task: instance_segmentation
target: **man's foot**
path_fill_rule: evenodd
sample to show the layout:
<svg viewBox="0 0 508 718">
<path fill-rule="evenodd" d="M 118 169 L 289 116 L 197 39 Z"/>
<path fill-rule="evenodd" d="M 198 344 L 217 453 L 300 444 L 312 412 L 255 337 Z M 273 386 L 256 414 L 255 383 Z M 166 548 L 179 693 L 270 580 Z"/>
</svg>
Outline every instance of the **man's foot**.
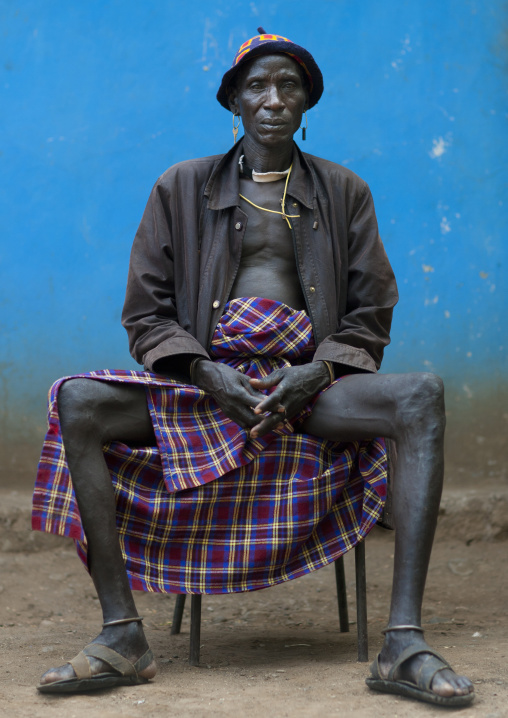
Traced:
<svg viewBox="0 0 508 718">
<path fill-rule="evenodd" d="M 42 676 L 38 688 L 44 692 L 76 692 L 86 690 L 92 690 L 119 685 L 145 682 L 156 675 L 157 669 L 143 631 L 139 623 L 130 623 L 103 628 L 102 632 L 73 660 L 74 666 L 69 662 L 58 668 L 51 669 Z M 95 657 L 93 653 L 102 654 L 101 658 Z"/>
<path fill-rule="evenodd" d="M 474 698 L 474 689 L 470 680 L 464 676 L 457 675 L 441 657 L 427 645 L 420 632 L 412 630 L 388 631 L 382 649 L 372 668 L 372 677 L 367 680 L 367 684 L 374 689 L 404 695 L 426 701 L 446 705 L 464 705 Z M 406 653 L 407 659 L 403 658 Z"/>
</svg>

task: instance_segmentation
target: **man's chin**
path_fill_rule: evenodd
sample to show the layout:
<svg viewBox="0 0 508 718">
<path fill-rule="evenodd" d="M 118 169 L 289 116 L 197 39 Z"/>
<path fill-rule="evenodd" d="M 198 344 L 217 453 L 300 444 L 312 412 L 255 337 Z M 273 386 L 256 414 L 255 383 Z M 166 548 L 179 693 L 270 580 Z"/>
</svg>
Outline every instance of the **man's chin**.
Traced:
<svg viewBox="0 0 508 718">
<path fill-rule="evenodd" d="M 256 141 L 262 145 L 271 147 L 292 142 L 293 136 L 294 133 L 286 126 L 282 127 L 273 127 L 263 126 L 256 134 Z"/>
</svg>

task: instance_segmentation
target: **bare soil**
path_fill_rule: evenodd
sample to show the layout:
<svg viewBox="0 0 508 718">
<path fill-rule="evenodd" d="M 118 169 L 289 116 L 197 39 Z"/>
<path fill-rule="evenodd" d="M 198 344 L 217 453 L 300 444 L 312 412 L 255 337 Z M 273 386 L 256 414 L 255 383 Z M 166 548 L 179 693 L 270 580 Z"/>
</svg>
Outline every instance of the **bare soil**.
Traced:
<svg viewBox="0 0 508 718">
<path fill-rule="evenodd" d="M 55 697 L 39 695 L 35 687 L 42 672 L 71 658 L 99 631 L 100 612 L 94 588 L 68 540 L 62 539 L 57 549 L 33 553 L 0 553 L 0 638 L 3 669 L 0 673 L 0 714 L 14 718 L 56 718 L 192 716 L 302 716 L 353 715 L 357 718 L 444 715 L 447 710 L 369 691 L 364 682 L 369 664 L 356 662 L 353 558 L 346 558 L 350 605 L 351 633 L 339 633 L 333 566 L 277 587 L 248 594 L 203 597 L 201 667 L 188 665 L 189 615 L 187 608 L 180 636 L 170 636 L 174 596 L 136 593 L 139 612 L 144 615 L 148 639 L 159 663 L 159 673 L 151 684 L 67 697 Z M 476 699 L 471 707 L 453 712 L 473 718 L 505 718 L 508 714 L 508 542 L 460 542 L 437 536 L 428 579 L 423 618 L 428 642 L 449 659 L 456 671 L 467 674 L 475 683 Z M 387 619 L 393 555 L 393 534 L 377 528 L 367 541 L 370 659 L 382 645 L 380 631 Z"/>
</svg>

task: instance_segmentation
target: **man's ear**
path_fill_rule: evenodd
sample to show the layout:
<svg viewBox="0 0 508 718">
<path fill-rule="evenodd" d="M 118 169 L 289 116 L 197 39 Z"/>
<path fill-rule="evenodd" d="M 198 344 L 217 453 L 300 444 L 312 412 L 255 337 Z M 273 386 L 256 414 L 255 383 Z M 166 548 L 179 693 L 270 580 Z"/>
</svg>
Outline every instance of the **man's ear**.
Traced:
<svg viewBox="0 0 508 718">
<path fill-rule="evenodd" d="M 240 114 L 237 100 L 235 88 L 228 88 L 227 91 L 229 108 L 233 114 L 238 115 Z"/>
</svg>

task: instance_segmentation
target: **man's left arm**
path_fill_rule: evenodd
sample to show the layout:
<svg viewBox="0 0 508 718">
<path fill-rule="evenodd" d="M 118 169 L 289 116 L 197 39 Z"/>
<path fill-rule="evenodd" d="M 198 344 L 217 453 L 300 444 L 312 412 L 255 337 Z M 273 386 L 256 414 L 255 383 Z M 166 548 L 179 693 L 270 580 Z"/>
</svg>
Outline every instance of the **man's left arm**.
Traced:
<svg viewBox="0 0 508 718">
<path fill-rule="evenodd" d="M 337 331 L 325 338 L 317 348 L 313 361 L 328 360 L 334 363 L 337 376 L 347 373 L 364 372 L 376 372 L 381 365 L 384 349 L 389 343 L 393 309 L 398 300 L 398 293 L 394 274 L 381 241 L 372 196 L 368 187 L 365 183 L 355 202 L 349 223 L 347 257 L 342 260 L 347 262 L 347 297 L 345 311 L 339 321 Z"/>
</svg>

